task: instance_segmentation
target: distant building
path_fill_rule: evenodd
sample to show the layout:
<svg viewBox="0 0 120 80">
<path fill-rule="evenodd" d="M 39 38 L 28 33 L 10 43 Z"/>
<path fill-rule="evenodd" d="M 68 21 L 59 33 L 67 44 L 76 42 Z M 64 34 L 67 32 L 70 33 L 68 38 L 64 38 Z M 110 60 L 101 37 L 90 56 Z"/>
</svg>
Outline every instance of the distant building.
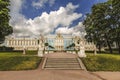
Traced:
<svg viewBox="0 0 120 80">
<path fill-rule="evenodd" d="M 81 39 L 81 38 L 77 36 L 65 35 L 58 34 L 56 35 L 49 35 L 36 38 L 24 37 L 6 37 L 5 44 L 7 47 L 13 47 L 15 51 L 16 50 L 24 50 L 22 49 L 31 50 L 38 50 L 38 49 L 40 45 L 42 49 L 44 46 L 45 50 L 52 51 L 66 51 L 75 50 L 79 50 L 80 48 L 80 46 L 84 46 L 85 50 L 94 50 L 95 46 L 93 43 L 89 43 L 85 41 L 87 40 L 83 39 Z M 42 44 L 40 44 L 41 40 L 43 40 Z M 47 45 L 49 46 L 45 46 L 45 43 L 49 44 Z M 80 45 L 80 41 L 81 43 L 84 45 Z M 73 44 L 74 44 L 74 46 L 69 46 Z"/>
</svg>

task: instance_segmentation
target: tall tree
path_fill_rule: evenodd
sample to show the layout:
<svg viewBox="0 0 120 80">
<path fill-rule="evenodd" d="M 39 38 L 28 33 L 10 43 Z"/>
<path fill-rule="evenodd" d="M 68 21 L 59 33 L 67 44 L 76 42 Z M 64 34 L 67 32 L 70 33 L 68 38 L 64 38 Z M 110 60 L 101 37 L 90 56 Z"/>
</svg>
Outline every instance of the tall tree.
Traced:
<svg viewBox="0 0 120 80">
<path fill-rule="evenodd" d="M 110 23 L 109 14 L 108 12 L 110 11 L 109 5 L 106 3 L 100 3 L 98 4 L 93 6 L 92 9 L 92 13 L 88 15 L 87 16 L 86 20 L 84 21 L 84 25 L 87 27 L 85 28 L 87 33 L 87 37 L 88 35 L 90 39 L 91 37 L 91 39 L 96 45 L 99 49 L 100 51 L 101 49 L 101 47 L 105 44 L 103 43 L 107 43 L 107 44 L 109 48 L 111 54 L 112 52 L 112 50 L 110 42 L 111 39 L 109 38 L 111 38 L 110 35 L 109 31 L 110 33 L 110 29 L 109 25 L 110 27 L 109 21 Z"/>
<path fill-rule="evenodd" d="M 2 43 L 4 41 L 5 37 L 6 36 L 12 33 L 13 32 L 12 28 L 9 24 L 9 18 L 10 20 L 9 11 L 10 11 L 8 7 L 10 4 L 9 5 L 10 1 L 8 0 L 0 0 L 0 43 Z"/>
<path fill-rule="evenodd" d="M 99 46 L 99 48 L 101 47 L 102 43 L 106 42 L 108 47 L 109 47 L 110 53 L 112 53 L 111 43 L 112 45 L 114 41 L 115 43 L 116 41 L 116 45 L 117 43 L 119 54 L 120 52 L 120 7 L 119 9 L 120 5 L 120 1 L 118 0 L 110 0 L 104 3 L 100 3 L 96 5 L 95 4 L 92 8 L 92 10 L 91 14 L 87 15 L 87 17 L 85 21 L 84 22 L 84 23 L 86 27 L 85 27 L 87 34 L 87 36 L 86 36 L 88 40 L 96 42 L 94 43 Z"/>
<path fill-rule="evenodd" d="M 120 53 L 120 1 L 118 0 L 109 0 L 108 3 L 110 6 L 111 10 L 111 14 L 110 14 L 112 22 L 111 20 L 111 22 L 112 24 L 111 23 L 113 38 L 112 36 L 113 39 L 116 43 L 117 44 L 119 53 Z"/>
</svg>

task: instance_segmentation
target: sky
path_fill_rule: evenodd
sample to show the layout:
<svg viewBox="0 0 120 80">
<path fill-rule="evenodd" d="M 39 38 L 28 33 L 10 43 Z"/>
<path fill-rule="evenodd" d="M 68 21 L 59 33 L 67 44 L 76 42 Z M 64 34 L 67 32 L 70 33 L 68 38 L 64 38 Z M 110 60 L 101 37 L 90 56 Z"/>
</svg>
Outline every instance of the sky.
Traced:
<svg viewBox="0 0 120 80">
<path fill-rule="evenodd" d="M 84 36 L 85 34 L 84 26 L 85 27 L 82 23 L 84 21 L 85 17 L 86 14 L 91 12 L 91 9 L 94 4 L 105 2 L 107 0 L 10 0 L 10 13 L 9 13 L 11 17 L 10 20 L 9 24 L 13 27 L 13 35 L 18 36 L 39 36 L 40 34 L 45 35 L 54 34 L 58 33 L 65 34 L 81 36 Z"/>
</svg>

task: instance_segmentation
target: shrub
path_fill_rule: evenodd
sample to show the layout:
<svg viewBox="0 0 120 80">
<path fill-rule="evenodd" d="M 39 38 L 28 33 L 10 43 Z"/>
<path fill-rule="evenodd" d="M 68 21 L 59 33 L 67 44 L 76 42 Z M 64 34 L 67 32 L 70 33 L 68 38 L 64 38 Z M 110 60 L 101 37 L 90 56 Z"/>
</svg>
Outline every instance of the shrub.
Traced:
<svg viewBox="0 0 120 80">
<path fill-rule="evenodd" d="M 12 47 L 0 46 L 0 51 L 13 51 L 14 48 Z"/>
</svg>

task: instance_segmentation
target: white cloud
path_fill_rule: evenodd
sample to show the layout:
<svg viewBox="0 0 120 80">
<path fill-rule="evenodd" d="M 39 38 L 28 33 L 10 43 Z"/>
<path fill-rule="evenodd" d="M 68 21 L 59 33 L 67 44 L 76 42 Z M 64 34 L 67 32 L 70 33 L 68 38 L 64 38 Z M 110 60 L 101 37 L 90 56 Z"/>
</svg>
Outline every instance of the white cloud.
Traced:
<svg viewBox="0 0 120 80">
<path fill-rule="evenodd" d="M 36 18 L 32 19 L 26 19 L 25 16 L 20 13 L 21 8 L 23 3 L 24 3 L 25 0 L 11 0 L 10 12 L 11 18 L 10 23 L 13 27 L 14 30 L 14 34 L 19 36 L 26 35 L 35 36 L 33 35 L 45 34 L 43 35 L 49 34 L 54 31 L 54 29 L 58 27 L 59 25 L 64 26 L 64 27 L 61 27 L 65 30 L 63 31 L 67 30 L 70 31 L 66 33 L 68 34 L 72 34 L 74 30 L 75 31 L 79 29 L 75 29 L 77 28 L 77 26 L 75 26 L 76 28 L 70 28 L 72 29 L 67 28 L 63 28 L 67 26 L 71 26 L 69 25 L 72 24 L 73 21 L 81 17 L 82 15 L 82 14 L 74 12 L 75 9 L 78 8 L 78 5 L 74 5 L 71 3 L 67 4 L 66 7 L 60 7 L 59 10 L 55 11 L 51 11 L 49 14 L 45 12 L 42 13 L 41 16 L 37 16 Z M 59 28 L 58 31 L 60 30 Z M 63 33 L 65 33 L 64 31 Z"/>
<path fill-rule="evenodd" d="M 83 23 L 81 22 L 79 22 L 78 25 L 74 26 L 70 28 L 66 27 L 61 27 L 56 30 L 56 33 L 66 34 L 78 36 L 84 37 L 86 33 L 84 27 Z"/>
<path fill-rule="evenodd" d="M 25 0 L 10 0 L 10 14 L 11 18 L 9 24 L 10 22 L 10 24 L 13 28 L 14 33 L 20 33 L 16 35 L 20 35 L 26 33 L 28 33 L 26 32 L 30 30 L 27 30 L 27 29 L 22 26 L 24 26 L 26 21 L 28 20 L 24 18 L 26 17 L 25 16 L 21 14 L 20 14 L 22 7 L 23 4 Z"/>
<path fill-rule="evenodd" d="M 23 18 L 24 16 L 21 14 L 20 13 L 22 6 L 22 5 L 25 0 L 10 0 L 10 14 L 12 23 L 14 20 L 15 22 L 19 19 Z"/>
<path fill-rule="evenodd" d="M 72 34 L 74 30 L 72 29 L 74 28 L 63 27 L 61 27 L 57 29 L 56 32 L 56 33 L 67 34 Z"/>
<path fill-rule="evenodd" d="M 50 3 L 49 4 L 51 7 L 55 2 L 55 0 L 40 0 L 37 2 L 33 1 L 32 4 L 34 7 L 39 8 L 44 7 L 46 3 Z"/>
</svg>

